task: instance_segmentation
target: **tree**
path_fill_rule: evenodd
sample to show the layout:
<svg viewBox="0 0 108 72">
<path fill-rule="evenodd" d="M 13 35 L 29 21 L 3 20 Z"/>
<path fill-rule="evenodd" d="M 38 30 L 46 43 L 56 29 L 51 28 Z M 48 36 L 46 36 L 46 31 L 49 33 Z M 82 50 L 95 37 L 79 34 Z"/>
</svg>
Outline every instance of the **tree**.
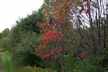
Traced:
<svg viewBox="0 0 108 72">
<path fill-rule="evenodd" d="M 45 63 L 39 58 L 41 57 L 36 56 L 34 51 L 35 45 L 37 45 L 40 40 L 41 36 L 40 28 L 37 26 L 40 21 L 41 23 L 44 19 L 44 16 L 41 11 L 41 9 L 37 12 L 33 12 L 33 14 L 29 15 L 28 16 L 17 21 L 16 22 L 16 26 L 14 26 L 11 30 L 9 34 L 9 39 L 8 43 L 10 44 L 10 48 L 11 48 L 13 53 L 13 57 L 15 64 L 22 65 L 26 65 L 24 66 L 31 65 L 31 66 L 36 65 L 40 66 L 45 65 L 41 63 Z"/>
<path fill-rule="evenodd" d="M 49 0 L 45 0 L 45 4 L 43 6 L 43 13 L 45 14 L 46 18 L 44 22 L 42 23 L 41 23 L 42 33 L 43 31 L 42 39 L 39 46 L 36 50 L 36 51 L 41 58 L 44 59 L 49 62 L 49 61 L 52 62 L 52 61 L 55 62 L 60 65 L 60 71 L 64 72 L 62 71 L 64 71 L 64 67 L 63 63 L 64 65 L 63 57 L 66 51 L 69 50 L 71 49 L 72 52 L 72 46 L 71 41 L 70 44 L 68 40 L 72 37 L 70 37 L 67 41 L 65 41 L 66 39 L 66 35 L 70 33 L 72 34 L 72 31 L 71 31 L 72 29 L 70 27 L 70 24 L 68 24 L 65 22 L 66 16 L 68 16 L 70 5 L 71 7 L 72 0 L 58 0 L 54 1 L 56 0 L 53 1 Z M 71 48 L 69 49 L 67 48 L 68 45 Z M 68 33 L 67 33 L 69 30 L 70 32 Z M 68 28 L 71 29 L 70 31 Z M 68 35 L 67 39 L 69 37 Z"/>
</svg>

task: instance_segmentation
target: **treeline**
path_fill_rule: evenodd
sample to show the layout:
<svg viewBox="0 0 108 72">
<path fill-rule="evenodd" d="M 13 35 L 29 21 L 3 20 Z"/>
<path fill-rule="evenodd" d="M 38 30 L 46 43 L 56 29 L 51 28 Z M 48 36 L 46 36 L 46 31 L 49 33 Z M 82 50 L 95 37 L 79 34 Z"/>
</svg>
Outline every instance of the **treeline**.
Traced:
<svg viewBox="0 0 108 72">
<path fill-rule="evenodd" d="M 105 9 L 100 8 L 100 6 L 105 5 L 98 2 L 101 0 L 93 1 L 85 0 L 81 2 L 81 1 L 77 0 L 75 4 L 70 5 L 71 0 L 70 1 L 66 0 L 63 0 L 66 2 L 65 3 L 60 0 L 55 2 L 59 5 L 56 5 L 53 0 L 52 4 L 55 4 L 52 7 L 55 11 L 48 10 L 48 6 L 50 1 L 49 0 L 45 0 L 44 4 L 40 10 L 36 12 L 34 12 L 30 15 L 17 21 L 16 22 L 16 26 L 14 26 L 11 30 L 7 29 L 6 29 L 1 33 L 0 34 L 0 49 L 1 47 L 4 51 L 8 50 L 13 54 L 13 58 L 15 65 L 20 66 L 28 66 L 35 67 L 33 66 L 39 67 L 42 69 L 47 69 L 47 71 L 46 72 L 51 70 L 59 72 L 107 72 L 108 70 L 107 66 L 108 64 L 107 59 L 108 61 L 108 47 L 107 49 L 108 41 L 108 32 L 107 34 L 108 26 L 108 15 Z M 61 12 L 61 8 L 62 6 L 65 7 L 66 4 L 66 6 L 65 10 L 67 10 L 68 5 L 70 9 L 69 11 L 68 9 L 67 16 L 65 12 Z M 96 13 L 92 16 L 91 10 L 95 9 L 96 11 L 93 12 Z M 53 13 L 54 11 L 54 14 L 45 16 L 49 13 L 49 11 Z M 103 11 L 100 9 L 105 10 L 105 14 L 103 17 Z M 56 11 L 63 14 L 59 15 L 56 12 L 55 14 Z M 56 20 L 54 17 L 58 18 L 60 20 Z M 44 54 L 45 51 L 47 51 L 47 54 Z M 86 9 L 83 8 L 87 5 Z M 80 6 L 82 8 L 76 8 Z M 62 19 L 59 18 L 63 17 L 62 18 Z M 62 24 L 62 26 L 59 25 Z M 84 16 L 82 15 L 85 14 Z"/>
</svg>

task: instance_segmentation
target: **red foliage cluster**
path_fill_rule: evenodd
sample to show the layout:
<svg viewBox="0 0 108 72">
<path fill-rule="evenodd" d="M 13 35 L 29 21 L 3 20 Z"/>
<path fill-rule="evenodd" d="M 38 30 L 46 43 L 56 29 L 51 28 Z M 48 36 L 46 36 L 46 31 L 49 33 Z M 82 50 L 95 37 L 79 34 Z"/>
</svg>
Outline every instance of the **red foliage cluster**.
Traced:
<svg viewBox="0 0 108 72">
<path fill-rule="evenodd" d="M 58 41 L 62 39 L 63 35 L 61 32 L 51 31 L 47 31 L 49 32 L 44 33 L 42 39 L 43 42 L 46 43 Z"/>
<path fill-rule="evenodd" d="M 40 52 L 39 55 L 42 59 L 46 60 L 50 60 L 54 58 L 56 56 L 64 52 L 64 48 L 54 48 L 47 51 L 48 52 L 42 51 Z"/>
<path fill-rule="evenodd" d="M 57 56 L 63 52 L 64 52 L 64 48 L 54 48 L 46 50 L 45 48 L 47 48 L 48 43 L 53 42 L 58 42 L 62 40 L 63 38 L 63 34 L 61 32 L 51 31 L 47 31 L 49 32 L 45 32 L 43 35 L 42 40 L 42 46 L 41 44 L 38 50 L 37 48 L 37 52 L 40 57 L 44 60 L 50 60 L 56 58 L 56 56 Z"/>
</svg>

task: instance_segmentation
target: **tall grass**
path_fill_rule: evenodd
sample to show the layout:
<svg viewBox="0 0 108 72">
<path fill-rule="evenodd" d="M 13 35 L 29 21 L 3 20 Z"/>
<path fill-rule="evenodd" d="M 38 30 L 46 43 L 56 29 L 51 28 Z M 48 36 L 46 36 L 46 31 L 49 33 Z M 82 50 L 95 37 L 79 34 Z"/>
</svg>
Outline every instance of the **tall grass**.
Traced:
<svg viewBox="0 0 108 72">
<path fill-rule="evenodd" d="M 5 72 L 14 72 L 13 69 L 15 68 L 13 68 L 12 55 L 9 51 L 6 51 L 2 53 L 1 57 L 1 61 L 3 65 L 4 69 Z"/>
</svg>

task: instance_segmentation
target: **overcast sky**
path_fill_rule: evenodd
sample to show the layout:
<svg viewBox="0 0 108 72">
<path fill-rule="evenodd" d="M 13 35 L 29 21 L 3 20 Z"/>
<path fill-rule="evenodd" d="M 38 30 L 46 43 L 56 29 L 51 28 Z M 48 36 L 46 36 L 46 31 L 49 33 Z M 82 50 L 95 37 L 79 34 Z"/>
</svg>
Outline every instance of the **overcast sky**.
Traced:
<svg viewBox="0 0 108 72">
<path fill-rule="evenodd" d="M 43 4 L 43 0 L 0 0 L 0 32 L 4 30 L 6 28 L 10 28 L 14 25 L 15 25 L 16 20 L 18 20 L 20 18 L 27 16 L 27 14 L 31 14 L 33 10 L 38 10 L 41 6 Z"/>
</svg>

